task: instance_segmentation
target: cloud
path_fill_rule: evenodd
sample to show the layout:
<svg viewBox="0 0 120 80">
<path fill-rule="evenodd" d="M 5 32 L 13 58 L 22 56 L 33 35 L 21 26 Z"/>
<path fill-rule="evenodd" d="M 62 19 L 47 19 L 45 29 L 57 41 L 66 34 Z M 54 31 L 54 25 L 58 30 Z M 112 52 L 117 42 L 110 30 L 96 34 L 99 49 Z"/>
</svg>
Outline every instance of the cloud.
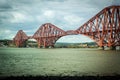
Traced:
<svg viewBox="0 0 120 80">
<path fill-rule="evenodd" d="M 24 22 L 26 20 L 26 16 L 23 14 L 16 12 L 14 12 L 13 15 L 13 19 L 11 19 L 12 24 L 13 23 Z"/>
<path fill-rule="evenodd" d="M 6 30 L 4 31 L 6 34 L 10 34 L 11 32 L 11 30 Z"/>
<path fill-rule="evenodd" d="M 12 31 L 8 29 L 0 29 L 0 38 L 3 39 L 13 39 L 13 38 L 15 35 L 14 31 Z"/>
<path fill-rule="evenodd" d="M 11 12 L 12 18 L 10 18 L 10 22 L 13 23 L 23 23 L 32 22 L 33 21 L 33 17 L 30 15 L 26 13 L 18 12 Z"/>
<path fill-rule="evenodd" d="M 120 0 L 112 0 L 112 5 L 120 5 Z"/>
<path fill-rule="evenodd" d="M 0 3 L 0 12 L 9 11 L 13 9 L 11 5 L 9 4 L 10 3 L 5 0 L 1 0 Z"/>
<path fill-rule="evenodd" d="M 57 18 L 55 18 L 56 14 L 55 16 L 55 11 L 51 10 L 46 10 L 48 9 L 44 10 L 41 10 L 40 14 L 35 15 L 34 18 L 35 21 L 40 23 L 41 21 L 42 24 L 46 23 L 50 23 L 55 22 L 53 21 Z"/>
<path fill-rule="evenodd" d="M 85 18 L 80 18 L 79 16 L 73 15 L 66 15 L 68 16 L 64 16 L 64 20 L 68 22 L 68 24 L 73 24 L 71 25 L 79 23 Z"/>
<path fill-rule="evenodd" d="M 43 15 L 47 17 L 48 18 L 54 18 L 55 14 L 54 11 L 50 10 L 45 10 L 47 11 L 44 11 Z"/>
</svg>

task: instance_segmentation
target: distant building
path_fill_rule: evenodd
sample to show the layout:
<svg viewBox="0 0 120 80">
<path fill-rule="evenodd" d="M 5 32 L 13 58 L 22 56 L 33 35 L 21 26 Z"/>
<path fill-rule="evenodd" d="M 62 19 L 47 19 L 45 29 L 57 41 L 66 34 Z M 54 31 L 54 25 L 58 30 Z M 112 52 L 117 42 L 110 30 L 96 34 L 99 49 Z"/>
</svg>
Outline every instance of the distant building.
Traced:
<svg viewBox="0 0 120 80">
<path fill-rule="evenodd" d="M 83 48 L 88 47 L 88 44 L 81 43 L 81 44 L 77 46 L 81 47 L 85 47 Z"/>
</svg>

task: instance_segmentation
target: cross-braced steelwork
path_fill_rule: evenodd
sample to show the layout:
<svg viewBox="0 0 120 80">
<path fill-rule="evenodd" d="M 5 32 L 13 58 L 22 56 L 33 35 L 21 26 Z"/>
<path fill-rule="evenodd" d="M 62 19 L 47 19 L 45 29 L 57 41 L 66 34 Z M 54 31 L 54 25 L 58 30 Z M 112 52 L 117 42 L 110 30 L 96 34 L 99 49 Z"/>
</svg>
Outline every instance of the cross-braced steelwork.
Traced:
<svg viewBox="0 0 120 80">
<path fill-rule="evenodd" d="M 79 34 L 83 34 L 90 37 L 91 39 L 95 40 L 96 43 L 100 46 L 115 46 L 119 45 L 120 47 L 120 6 L 109 6 L 111 7 L 107 7 L 101 11 L 87 22 L 75 31 L 79 32 L 77 33 Z"/>
<path fill-rule="evenodd" d="M 19 30 L 13 40 L 17 47 L 22 47 L 26 45 L 24 44 L 25 42 L 28 38 L 28 37 L 22 30 Z"/>
<path fill-rule="evenodd" d="M 50 23 L 43 24 L 35 33 L 33 36 L 29 36 L 29 37 L 21 30 L 18 32 L 14 39 L 15 44 L 19 47 L 23 46 L 23 44 L 27 39 L 32 38 L 36 39 L 38 43 L 38 47 L 44 46 L 45 47 L 54 46 L 55 42 L 61 37 L 67 35 L 73 35 L 82 34 L 87 36 L 94 40 L 100 47 L 105 46 L 120 46 L 120 6 L 110 6 L 105 8 L 96 15 L 93 17 L 88 21 L 77 29 L 78 30 L 73 30 L 65 31 L 61 29 Z"/>
<path fill-rule="evenodd" d="M 48 23 L 44 24 L 37 30 L 37 31 L 33 36 L 33 38 L 37 40 L 38 44 L 38 47 L 44 46 L 45 47 L 49 47 L 50 46 L 54 47 L 55 42 L 61 37 L 65 35 L 65 31 L 64 31 L 61 29 L 52 24 Z"/>
</svg>

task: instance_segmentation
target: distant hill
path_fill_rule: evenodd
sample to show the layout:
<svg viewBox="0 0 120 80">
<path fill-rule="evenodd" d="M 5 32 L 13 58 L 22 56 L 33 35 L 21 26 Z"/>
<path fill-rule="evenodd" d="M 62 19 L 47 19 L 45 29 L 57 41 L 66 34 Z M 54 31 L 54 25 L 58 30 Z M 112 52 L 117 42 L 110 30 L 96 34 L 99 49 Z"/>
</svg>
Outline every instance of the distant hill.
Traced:
<svg viewBox="0 0 120 80">
<path fill-rule="evenodd" d="M 55 44 L 55 47 L 63 48 L 61 47 L 68 48 L 76 48 L 89 47 L 97 47 L 97 44 L 95 42 L 91 42 L 79 43 L 64 43 L 58 42 Z"/>
<path fill-rule="evenodd" d="M 4 39 L 5 40 L 0 40 L 0 46 L 2 47 L 6 46 L 10 46 L 12 44 L 12 40 Z"/>
<path fill-rule="evenodd" d="M 95 42 L 91 42 L 79 43 L 66 43 L 59 42 L 55 43 L 55 46 L 53 47 L 58 48 L 77 48 L 90 47 L 98 47 L 96 43 Z M 6 40 L 0 40 L 0 47 L 8 46 L 9 47 L 15 47 L 15 45 L 12 40 L 4 39 Z M 36 41 L 26 41 L 25 45 L 26 43 L 26 47 L 37 47 L 38 46 Z"/>
</svg>

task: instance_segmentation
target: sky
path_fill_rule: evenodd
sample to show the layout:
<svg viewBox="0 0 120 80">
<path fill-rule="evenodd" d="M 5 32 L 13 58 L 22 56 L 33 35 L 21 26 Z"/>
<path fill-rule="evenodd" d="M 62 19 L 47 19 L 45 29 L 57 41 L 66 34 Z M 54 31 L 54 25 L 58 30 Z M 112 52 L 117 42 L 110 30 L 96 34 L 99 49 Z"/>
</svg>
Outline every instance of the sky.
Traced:
<svg viewBox="0 0 120 80">
<path fill-rule="evenodd" d="M 23 30 L 28 36 L 32 36 L 42 24 L 49 23 L 53 24 L 62 29 L 66 31 L 69 30 L 76 30 L 96 14 L 104 8 L 108 6 L 115 5 L 120 5 L 120 0 L 0 0 L 0 39 L 13 39 L 16 34 L 18 31 L 19 30 Z M 70 35 L 62 37 L 56 42 L 68 42 L 73 43 L 85 42 L 89 42 L 93 41 L 89 38 L 83 35 Z"/>
</svg>

